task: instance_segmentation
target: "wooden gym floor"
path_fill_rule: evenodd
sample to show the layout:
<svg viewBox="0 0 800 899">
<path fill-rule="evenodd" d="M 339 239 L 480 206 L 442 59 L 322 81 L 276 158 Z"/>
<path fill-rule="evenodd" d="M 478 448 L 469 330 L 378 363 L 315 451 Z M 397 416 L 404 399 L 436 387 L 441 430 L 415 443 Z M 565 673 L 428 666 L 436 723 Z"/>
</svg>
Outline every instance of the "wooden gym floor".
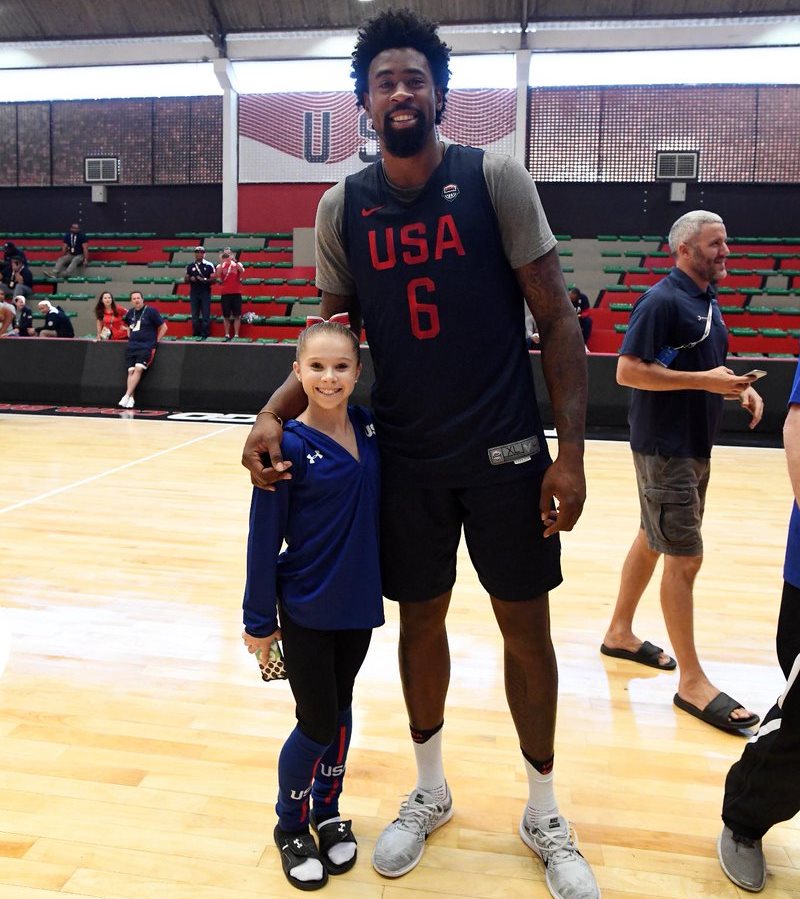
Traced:
<svg viewBox="0 0 800 899">
<path fill-rule="evenodd" d="M 249 482 L 238 461 L 247 429 L 236 425 L 0 415 L 4 466 L 0 519 L 5 562 L 0 588 L 0 899 L 70 897 L 202 899 L 297 896 L 283 877 L 272 840 L 277 753 L 294 720 L 288 684 L 263 684 L 240 639 Z M 598 650 L 616 594 L 620 568 L 639 519 L 628 444 L 592 441 L 587 448 L 589 501 L 578 528 L 564 538 L 565 584 L 552 596 L 553 625 L 561 682 L 556 758 L 557 793 L 607 899 L 744 896 L 720 872 L 715 851 L 724 776 L 745 743 L 673 709 L 677 676 L 602 657 Z M 360 837 L 360 861 L 350 873 L 331 880 L 324 895 L 389 899 L 547 897 L 542 868 L 516 834 L 527 786 L 503 691 L 500 641 L 486 600 L 464 553 L 449 620 L 454 667 L 445 730 L 445 762 L 457 809 L 453 822 L 431 837 L 419 868 L 394 882 L 375 875 L 368 860 L 376 837 L 414 783 L 414 763 L 396 668 L 397 611 L 391 603 L 356 686 L 355 723 L 343 809 Z M 714 683 L 763 714 L 783 687 L 773 650 L 790 491 L 781 450 L 720 447 L 715 452 L 705 527 L 706 559 L 697 588 L 696 631 L 701 656 Z M 770 873 L 765 896 L 784 899 L 800 896 L 800 819 L 775 827 L 764 840 Z M 655 588 L 651 586 L 638 616 L 639 635 L 667 646 Z"/>
</svg>

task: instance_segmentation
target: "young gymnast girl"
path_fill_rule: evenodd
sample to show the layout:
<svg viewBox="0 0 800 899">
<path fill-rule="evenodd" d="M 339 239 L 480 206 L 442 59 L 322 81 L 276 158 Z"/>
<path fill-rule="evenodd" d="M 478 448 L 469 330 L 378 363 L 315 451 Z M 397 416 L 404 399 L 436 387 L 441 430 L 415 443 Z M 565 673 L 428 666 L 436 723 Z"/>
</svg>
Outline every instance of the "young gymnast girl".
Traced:
<svg viewBox="0 0 800 899">
<path fill-rule="evenodd" d="M 347 405 L 361 370 L 358 337 L 343 323 L 346 315 L 313 324 L 300 333 L 293 368 L 309 401 L 306 410 L 295 420 L 285 422 L 282 448 L 285 460 L 291 461 L 291 478 L 271 492 L 254 488 L 251 505 L 244 604 L 244 641 L 249 651 L 267 658 L 272 642 L 282 638 L 286 670 L 296 705 L 297 724 L 279 752 L 277 815 L 274 837 L 287 881 L 302 891 L 324 887 L 329 875 L 349 871 L 356 859 L 356 842 L 349 820 L 341 820 L 339 808 L 352 725 L 351 704 L 354 680 L 366 656 L 373 628 L 384 623 L 378 555 L 379 462 L 374 424 L 369 410 Z M 317 833 L 318 846 L 308 827 Z"/>
</svg>

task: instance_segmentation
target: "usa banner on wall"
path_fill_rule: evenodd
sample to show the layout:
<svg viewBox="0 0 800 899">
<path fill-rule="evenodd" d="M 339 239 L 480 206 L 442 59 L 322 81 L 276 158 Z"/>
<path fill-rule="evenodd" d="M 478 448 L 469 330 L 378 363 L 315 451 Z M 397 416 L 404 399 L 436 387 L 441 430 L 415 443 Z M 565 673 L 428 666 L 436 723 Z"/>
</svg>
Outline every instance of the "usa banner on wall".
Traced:
<svg viewBox="0 0 800 899">
<path fill-rule="evenodd" d="M 379 158 L 379 147 L 377 137 L 364 110 L 356 106 L 353 92 L 304 92 L 243 95 L 239 98 L 239 183 L 288 182 L 335 182 Z M 450 90 L 440 132 L 443 137 L 468 145 L 510 154 L 514 152 L 516 91 L 512 89 L 464 89 Z"/>
</svg>

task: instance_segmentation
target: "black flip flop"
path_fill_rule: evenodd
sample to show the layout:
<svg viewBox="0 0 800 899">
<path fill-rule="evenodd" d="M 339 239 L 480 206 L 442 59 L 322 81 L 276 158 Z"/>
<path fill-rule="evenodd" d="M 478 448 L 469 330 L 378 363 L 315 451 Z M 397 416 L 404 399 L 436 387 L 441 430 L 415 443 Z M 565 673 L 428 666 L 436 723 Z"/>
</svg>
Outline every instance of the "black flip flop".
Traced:
<svg viewBox="0 0 800 899">
<path fill-rule="evenodd" d="M 304 891 L 313 891 L 324 887 L 328 880 L 328 870 L 312 836 L 309 832 L 292 833 L 281 830 L 280 826 L 276 825 L 273 836 L 281 855 L 281 861 L 284 874 L 288 882 L 297 889 Z M 318 859 L 323 866 L 323 876 L 320 880 L 304 881 L 300 880 L 290 874 L 291 869 L 301 864 L 308 859 Z"/>
<path fill-rule="evenodd" d="M 664 671 L 671 671 L 676 668 L 677 662 L 671 656 L 667 664 L 659 664 L 659 657 L 664 650 L 648 641 L 643 641 L 638 650 L 634 651 L 623 649 L 610 648 L 601 643 L 600 651 L 604 655 L 631 661 Z"/>
<path fill-rule="evenodd" d="M 673 699 L 675 706 L 705 722 L 726 732 L 737 733 L 744 729 L 752 728 L 759 723 L 760 717 L 755 714 L 743 719 L 731 719 L 730 715 L 733 710 L 744 707 L 738 702 L 723 692 L 721 692 L 702 709 L 683 699 L 676 693 Z"/>
<path fill-rule="evenodd" d="M 343 843 L 349 842 L 357 844 L 357 840 L 352 832 L 352 820 L 342 820 L 326 825 L 324 821 L 318 824 L 312 813 L 310 820 L 311 826 L 318 835 L 320 854 L 324 865 L 329 874 L 334 875 L 342 874 L 350 870 L 355 864 L 357 856 L 357 850 L 351 859 L 341 864 L 336 864 L 330 860 L 328 853 L 333 846 Z"/>
</svg>

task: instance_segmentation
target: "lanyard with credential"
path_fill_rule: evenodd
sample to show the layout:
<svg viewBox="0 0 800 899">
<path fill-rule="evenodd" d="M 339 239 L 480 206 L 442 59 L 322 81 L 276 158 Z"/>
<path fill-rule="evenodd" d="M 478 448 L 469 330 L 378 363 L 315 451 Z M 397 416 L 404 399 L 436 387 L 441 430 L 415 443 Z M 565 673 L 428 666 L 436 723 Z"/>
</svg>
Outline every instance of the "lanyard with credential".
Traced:
<svg viewBox="0 0 800 899">
<path fill-rule="evenodd" d="M 680 350 L 693 348 L 703 342 L 709 335 L 712 323 L 712 316 L 713 300 L 709 300 L 709 304 L 704 332 L 698 340 L 681 345 L 677 347 L 665 346 L 660 349 L 656 356 L 654 361 L 666 368 L 674 361 Z"/>
<path fill-rule="evenodd" d="M 709 335 L 712 322 L 712 301 L 709 301 L 708 311 L 706 319 L 706 323 L 704 331 L 701 337 L 698 340 L 673 348 L 677 350 L 693 348 L 705 340 Z"/>
</svg>

